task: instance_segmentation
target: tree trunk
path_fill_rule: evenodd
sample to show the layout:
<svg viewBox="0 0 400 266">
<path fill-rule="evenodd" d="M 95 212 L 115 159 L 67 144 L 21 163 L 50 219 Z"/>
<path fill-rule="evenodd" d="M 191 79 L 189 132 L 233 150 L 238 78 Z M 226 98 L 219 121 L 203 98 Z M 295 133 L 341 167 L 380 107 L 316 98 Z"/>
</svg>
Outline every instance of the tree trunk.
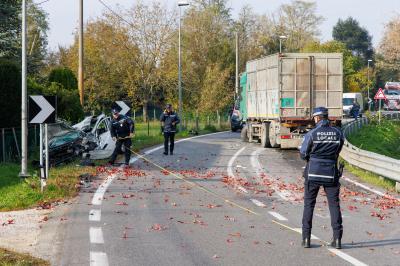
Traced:
<svg viewBox="0 0 400 266">
<path fill-rule="evenodd" d="M 143 122 L 147 122 L 148 116 L 148 101 L 144 101 L 143 104 Z"/>
</svg>

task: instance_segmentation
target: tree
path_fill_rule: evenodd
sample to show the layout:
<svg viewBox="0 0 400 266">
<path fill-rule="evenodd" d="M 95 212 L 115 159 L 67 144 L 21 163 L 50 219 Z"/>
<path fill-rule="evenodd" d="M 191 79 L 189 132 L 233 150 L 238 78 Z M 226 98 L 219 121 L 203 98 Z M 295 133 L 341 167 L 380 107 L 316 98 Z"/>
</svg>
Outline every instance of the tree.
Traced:
<svg viewBox="0 0 400 266">
<path fill-rule="evenodd" d="M 358 56 L 362 58 L 365 64 L 367 63 L 367 60 L 372 58 L 373 54 L 372 38 L 366 29 L 360 26 L 358 21 L 351 17 L 350 17 L 345 20 L 340 19 L 334 27 L 332 35 L 335 40 L 345 43 L 346 47 L 351 51 L 352 51 L 353 55 Z"/>
<path fill-rule="evenodd" d="M 0 60 L 0 90 L 1 94 L 0 105 L 0 113 L 2 114 L 0 117 L 0 123 L 1 127 L 16 127 L 20 126 L 21 116 L 21 109 L 20 105 L 21 101 L 21 72 L 19 68 L 15 63 L 10 61 Z"/>
<path fill-rule="evenodd" d="M 128 90 L 128 95 L 133 101 L 137 100 L 143 107 L 143 119 L 147 120 L 147 108 L 149 103 L 158 101 L 157 96 L 162 92 L 161 88 L 162 78 L 160 66 L 165 56 L 170 48 L 173 31 L 176 26 L 175 13 L 170 11 L 159 2 L 153 2 L 147 5 L 140 1 L 127 12 L 119 12 L 125 19 L 121 22 L 121 16 L 114 13 L 107 14 L 109 18 L 113 19 L 114 23 L 124 30 L 128 37 L 128 42 L 130 47 L 135 49 L 133 52 L 134 57 L 131 57 L 130 63 L 137 71 L 137 75 L 130 76 Z"/>
<path fill-rule="evenodd" d="M 324 19 L 320 16 L 316 15 L 316 2 L 311 2 L 299 1 L 295 0 L 290 4 L 283 4 L 278 11 L 278 13 L 275 17 L 275 32 L 277 33 L 275 39 L 280 35 L 285 35 L 289 38 L 284 43 L 287 52 L 296 52 L 306 45 L 309 41 L 316 40 L 319 35 L 320 35 L 319 26 Z"/>
<path fill-rule="evenodd" d="M 88 23 L 85 28 L 85 40 L 84 44 L 85 54 L 85 59 L 84 63 L 85 71 L 85 87 L 86 109 L 94 111 L 109 111 L 114 100 L 122 100 L 128 98 L 128 89 L 132 86 L 136 86 L 136 78 L 138 70 L 135 66 L 133 62 L 136 58 L 137 48 L 132 45 L 124 28 L 120 28 L 111 20 L 104 17 Z M 67 48 L 60 47 L 58 56 L 60 65 L 78 71 L 78 36 L 76 35 L 74 43 L 71 47 Z"/>
<path fill-rule="evenodd" d="M 20 53 L 20 40 L 19 38 L 21 30 L 21 26 L 19 17 L 20 9 L 20 1 L 16 0 L 2 0 L 0 3 L 0 57 L 9 59 L 18 58 Z"/>
<path fill-rule="evenodd" d="M 386 23 L 384 35 L 380 43 L 379 50 L 380 55 L 377 58 L 377 70 L 382 81 L 381 86 L 385 84 L 382 83 L 389 81 L 400 81 L 400 16 L 393 18 L 387 25 Z"/>
<path fill-rule="evenodd" d="M 52 69 L 49 75 L 48 79 L 51 84 L 53 82 L 61 84 L 64 88 L 71 91 L 76 90 L 78 89 L 77 80 L 75 74 L 69 68 L 63 67 L 59 67 Z"/>
<path fill-rule="evenodd" d="M 32 2 L 32 0 L 27 0 L 27 40 L 28 74 L 37 74 L 44 65 L 44 60 L 46 55 L 47 37 L 48 26 L 47 15 L 43 10 Z M 21 0 L 2 0 L 0 4 L 0 57 L 21 62 Z"/>
</svg>

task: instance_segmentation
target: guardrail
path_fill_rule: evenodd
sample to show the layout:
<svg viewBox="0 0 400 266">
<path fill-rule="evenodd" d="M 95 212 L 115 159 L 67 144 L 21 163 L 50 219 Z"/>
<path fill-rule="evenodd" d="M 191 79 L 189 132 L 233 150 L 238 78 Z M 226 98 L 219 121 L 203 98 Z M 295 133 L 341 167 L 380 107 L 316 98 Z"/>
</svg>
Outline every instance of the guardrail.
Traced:
<svg viewBox="0 0 400 266">
<path fill-rule="evenodd" d="M 347 136 L 355 133 L 364 125 L 369 123 L 368 118 L 364 117 L 364 118 L 353 121 L 349 123 L 345 126 L 343 131 L 346 138 L 341 154 L 340 153 L 341 157 L 349 163 L 355 166 L 368 171 L 372 172 L 376 174 L 393 180 L 400 183 L 400 161 L 386 156 L 371 152 L 363 150 L 353 145 L 347 140 Z M 393 120 L 400 120 L 400 113 L 388 113 L 384 112 L 386 113 L 382 113 L 382 117 Z"/>
</svg>

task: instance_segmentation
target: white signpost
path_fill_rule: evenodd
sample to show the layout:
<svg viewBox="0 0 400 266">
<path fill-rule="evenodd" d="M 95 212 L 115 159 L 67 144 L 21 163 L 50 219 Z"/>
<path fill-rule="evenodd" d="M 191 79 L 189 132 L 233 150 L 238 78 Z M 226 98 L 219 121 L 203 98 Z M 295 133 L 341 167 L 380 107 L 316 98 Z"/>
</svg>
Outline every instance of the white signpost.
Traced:
<svg viewBox="0 0 400 266">
<path fill-rule="evenodd" d="M 49 169 L 49 157 L 48 134 L 48 124 L 56 122 L 56 96 L 48 96 L 36 95 L 29 97 L 29 123 L 34 124 L 40 124 L 40 162 L 40 169 L 41 189 L 43 193 L 43 189 L 46 185 L 46 181 L 48 177 Z M 45 163 L 43 156 L 43 124 L 45 137 L 44 144 L 46 152 L 45 157 Z"/>
<path fill-rule="evenodd" d="M 379 90 L 378 91 L 374 97 L 375 100 L 379 100 L 379 123 L 380 125 L 381 117 L 381 100 L 385 100 L 387 99 L 382 89 L 383 88 L 379 88 Z"/>
</svg>

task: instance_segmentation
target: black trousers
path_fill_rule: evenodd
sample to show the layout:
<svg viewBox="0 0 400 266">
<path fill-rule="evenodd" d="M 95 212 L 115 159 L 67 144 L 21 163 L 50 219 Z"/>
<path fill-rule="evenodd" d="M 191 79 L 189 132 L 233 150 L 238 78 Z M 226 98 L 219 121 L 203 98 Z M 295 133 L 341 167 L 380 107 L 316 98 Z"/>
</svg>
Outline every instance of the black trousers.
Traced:
<svg viewBox="0 0 400 266">
<path fill-rule="evenodd" d="M 168 146 L 169 148 L 170 153 L 173 153 L 174 149 L 174 144 L 175 132 L 164 132 L 164 152 L 167 153 L 168 153 Z"/>
<path fill-rule="evenodd" d="M 119 153 L 123 153 L 122 152 L 121 148 L 123 144 L 125 147 L 125 164 L 127 164 L 128 166 L 130 159 L 131 155 L 131 151 L 130 148 L 132 144 L 132 140 L 130 139 L 124 139 L 120 140 L 117 140 L 116 145 L 116 146 L 112 155 L 111 160 L 110 162 L 113 163 L 115 162 L 116 158 Z"/>
<path fill-rule="evenodd" d="M 323 186 L 327 197 L 331 220 L 331 224 L 333 231 L 333 237 L 336 239 L 341 239 L 343 234 L 342 217 L 340 209 L 340 201 L 339 197 L 340 189 L 340 184 L 338 181 L 338 184 L 334 186 Z M 310 182 L 306 181 L 305 185 L 304 202 L 304 207 L 302 223 L 302 231 L 303 239 L 307 237 L 311 237 L 312 222 L 314 209 L 316 203 L 316 199 L 319 191 L 320 185 Z"/>
</svg>

